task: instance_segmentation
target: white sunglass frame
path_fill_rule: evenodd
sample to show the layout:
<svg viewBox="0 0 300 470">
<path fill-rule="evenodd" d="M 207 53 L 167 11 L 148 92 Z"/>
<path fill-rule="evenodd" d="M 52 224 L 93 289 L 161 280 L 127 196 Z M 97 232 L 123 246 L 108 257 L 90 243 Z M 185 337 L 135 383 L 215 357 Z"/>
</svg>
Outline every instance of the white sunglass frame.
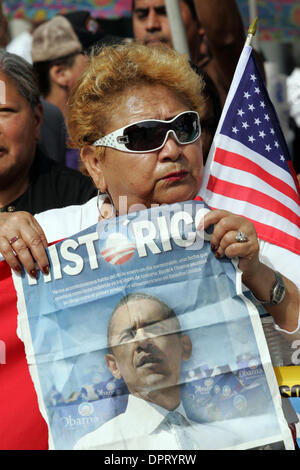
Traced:
<svg viewBox="0 0 300 470">
<path fill-rule="evenodd" d="M 109 147 L 123 152 L 134 153 L 148 153 L 156 151 L 161 149 L 165 144 L 171 132 L 179 145 L 186 145 L 195 142 L 201 135 L 201 127 L 200 120 L 198 112 L 194 111 L 185 111 L 180 113 L 170 120 L 166 120 L 148 119 L 134 122 L 116 130 L 99 139 L 95 141 L 92 145 L 97 147 L 98 146 Z M 170 124 L 182 115 L 186 114 L 188 113 L 192 113 L 196 115 L 198 124 L 199 132 L 197 136 L 193 140 L 186 142 L 180 142 L 177 137 L 175 132 L 173 129 L 169 129 L 166 133 L 163 143 L 158 147 L 148 150 L 140 150 L 142 151 L 128 149 L 125 145 L 129 143 L 128 135 L 123 135 L 124 130 L 134 125 L 143 123 L 144 122 L 158 122 L 166 124 Z"/>
</svg>

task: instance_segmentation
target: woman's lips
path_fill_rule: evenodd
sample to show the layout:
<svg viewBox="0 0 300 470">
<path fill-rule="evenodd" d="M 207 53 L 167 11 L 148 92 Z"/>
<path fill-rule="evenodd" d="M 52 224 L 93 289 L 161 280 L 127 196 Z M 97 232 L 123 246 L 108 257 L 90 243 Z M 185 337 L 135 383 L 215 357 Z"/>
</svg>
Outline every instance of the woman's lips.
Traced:
<svg viewBox="0 0 300 470">
<path fill-rule="evenodd" d="M 186 177 L 188 173 L 186 170 L 181 170 L 183 171 L 169 173 L 169 174 L 162 178 L 163 180 L 172 181 L 178 181 Z"/>
</svg>

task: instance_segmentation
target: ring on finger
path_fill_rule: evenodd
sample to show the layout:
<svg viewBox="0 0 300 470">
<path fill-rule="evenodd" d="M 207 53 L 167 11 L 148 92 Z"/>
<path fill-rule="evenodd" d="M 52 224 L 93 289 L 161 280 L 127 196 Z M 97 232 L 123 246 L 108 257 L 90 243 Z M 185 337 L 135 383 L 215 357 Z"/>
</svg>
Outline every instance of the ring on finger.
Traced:
<svg viewBox="0 0 300 470">
<path fill-rule="evenodd" d="M 20 237 L 17 235 L 13 237 L 9 240 L 9 244 L 11 245 L 17 241 L 17 239 L 18 241 Z"/>
<path fill-rule="evenodd" d="M 244 243 L 248 241 L 248 239 L 247 235 L 243 232 L 238 230 L 236 236 L 235 235 L 235 240 L 240 243 Z"/>
</svg>

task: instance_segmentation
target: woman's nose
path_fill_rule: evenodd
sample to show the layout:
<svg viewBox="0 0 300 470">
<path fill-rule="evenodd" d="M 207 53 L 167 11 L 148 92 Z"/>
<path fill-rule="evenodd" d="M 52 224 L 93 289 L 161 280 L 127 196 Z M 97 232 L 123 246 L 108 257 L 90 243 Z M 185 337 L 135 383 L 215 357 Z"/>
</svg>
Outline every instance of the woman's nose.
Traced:
<svg viewBox="0 0 300 470">
<path fill-rule="evenodd" d="M 159 151 L 159 155 L 158 155 L 160 160 L 174 160 L 174 161 L 178 159 L 182 152 L 181 144 L 178 143 L 173 133 L 171 132 L 170 132 L 164 145 Z"/>
</svg>

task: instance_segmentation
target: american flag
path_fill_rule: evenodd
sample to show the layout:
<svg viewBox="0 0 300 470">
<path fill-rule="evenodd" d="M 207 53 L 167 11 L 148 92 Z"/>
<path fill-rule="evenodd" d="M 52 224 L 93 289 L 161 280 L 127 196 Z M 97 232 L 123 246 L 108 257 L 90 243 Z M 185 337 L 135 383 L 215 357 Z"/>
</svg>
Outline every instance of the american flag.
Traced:
<svg viewBox="0 0 300 470">
<path fill-rule="evenodd" d="M 262 77 L 255 61 L 251 46 L 245 45 L 239 61 L 206 164 L 204 179 L 200 194 L 211 208 L 224 209 L 246 217 L 254 223 L 259 238 L 273 244 L 294 252 L 300 255 L 300 194 L 299 185 L 291 161 L 288 148 L 275 110 L 271 102 Z"/>
</svg>

